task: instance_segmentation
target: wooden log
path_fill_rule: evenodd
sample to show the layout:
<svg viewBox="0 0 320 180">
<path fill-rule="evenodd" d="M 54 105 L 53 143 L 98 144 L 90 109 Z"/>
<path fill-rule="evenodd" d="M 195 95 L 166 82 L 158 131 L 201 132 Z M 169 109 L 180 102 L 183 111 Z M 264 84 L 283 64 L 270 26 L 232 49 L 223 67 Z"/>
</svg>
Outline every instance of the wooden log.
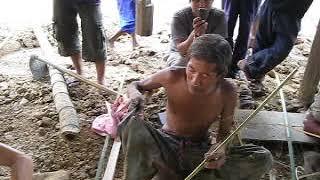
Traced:
<svg viewBox="0 0 320 180">
<path fill-rule="evenodd" d="M 317 31 L 315 35 L 311 49 L 311 50 L 307 65 L 305 70 L 303 79 L 301 83 L 300 90 L 300 97 L 305 106 L 307 107 L 313 102 L 313 98 L 316 92 L 317 92 L 317 88 L 320 78 L 320 69 L 319 71 L 320 63 L 320 19 L 317 27 Z"/>
<path fill-rule="evenodd" d="M 49 67 L 49 72 L 51 79 L 51 81 L 53 96 L 56 108 L 59 115 L 60 129 L 61 134 L 64 139 L 71 140 L 73 139 L 79 134 L 80 130 L 79 119 L 76 111 L 70 99 L 66 83 L 65 84 L 64 78 L 61 72 L 51 67 L 50 69 Z"/>
<path fill-rule="evenodd" d="M 151 1 L 152 0 L 137 0 L 136 3 L 136 33 L 141 36 L 148 36 L 152 35 L 153 25 L 153 15 L 154 7 Z"/>
</svg>

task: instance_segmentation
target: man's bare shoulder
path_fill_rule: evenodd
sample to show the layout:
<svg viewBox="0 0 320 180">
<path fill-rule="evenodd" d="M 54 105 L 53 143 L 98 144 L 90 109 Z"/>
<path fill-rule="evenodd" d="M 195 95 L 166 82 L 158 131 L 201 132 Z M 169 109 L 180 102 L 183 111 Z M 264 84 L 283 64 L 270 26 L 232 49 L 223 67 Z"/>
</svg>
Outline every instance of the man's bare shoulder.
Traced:
<svg viewBox="0 0 320 180">
<path fill-rule="evenodd" d="M 170 84 L 174 83 L 180 80 L 185 77 L 185 68 L 167 67 L 169 68 L 164 69 L 164 73 L 166 77 L 166 81 L 169 85 Z"/>
<path fill-rule="evenodd" d="M 221 92 L 222 90 L 222 99 L 224 103 L 223 111 L 223 115 L 222 113 L 224 119 L 228 119 L 228 117 L 233 117 L 234 111 L 234 110 L 237 106 L 238 100 L 238 96 L 236 83 L 231 79 L 224 79 L 222 85 Z"/>
<path fill-rule="evenodd" d="M 227 97 L 228 98 L 230 98 L 237 94 L 237 87 L 235 82 L 231 79 L 223 79 L 222 81 L 221 88 L 223 95 Z"/>
</svg>

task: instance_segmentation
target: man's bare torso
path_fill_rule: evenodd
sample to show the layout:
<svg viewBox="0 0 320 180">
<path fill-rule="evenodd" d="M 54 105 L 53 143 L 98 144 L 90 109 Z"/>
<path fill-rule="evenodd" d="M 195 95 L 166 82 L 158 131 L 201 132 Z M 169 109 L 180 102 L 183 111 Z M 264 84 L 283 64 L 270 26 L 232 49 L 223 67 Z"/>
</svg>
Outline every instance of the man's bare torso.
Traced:
<svg viewBox="0 0 320 180">
<path fill-rule="evenodd" d="M 191 94 L 188 90 L 187 84 L 185 76 L 184 70 L 172 70 L 172 82 L 168 83 L 165 87 L 167 94 L 168 99 L 167 104 L 167 122 L 162 128 L 173 133 L 180 136 L 191 137 L 201 137 L 207 134 L 208 127 L 222 114 L 225 98 L 224 100 L 225 95 L 224 84 L 227 83 L 224 79 L 211 94 L 205 96 L 195 95 Z"/>
</svg>

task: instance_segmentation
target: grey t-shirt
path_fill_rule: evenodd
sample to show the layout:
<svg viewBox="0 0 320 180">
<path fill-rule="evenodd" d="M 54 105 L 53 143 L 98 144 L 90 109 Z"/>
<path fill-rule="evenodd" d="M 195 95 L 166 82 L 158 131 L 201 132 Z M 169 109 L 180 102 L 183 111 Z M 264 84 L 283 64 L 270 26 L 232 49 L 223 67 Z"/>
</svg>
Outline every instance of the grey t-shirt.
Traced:
<svg viewBox="0 0 320 180">
<path fill-rule="evenodd" d="M 176 45 L 177 40 L 184 40 L 188 38 L 193 29 L 193 25 L 192 25 L 194 17 L 192 11 L 191 7 L 188 7 L 181 10 L 180 10 L 174 14 L 173 19 L 171 26 L 171 32 L 172 40 L 170 50 L 170 52 L 174 51 L 176 52 L 178 51 Z M 207 19 L 208 25 L 207 29 L 206 34 L 220 34 L 221 36 L 226 37 L 227 33 L 227 26 L 224 12 L 215 8 L 212 8 L 209 12 L 208 18 Z"/>
</svg>

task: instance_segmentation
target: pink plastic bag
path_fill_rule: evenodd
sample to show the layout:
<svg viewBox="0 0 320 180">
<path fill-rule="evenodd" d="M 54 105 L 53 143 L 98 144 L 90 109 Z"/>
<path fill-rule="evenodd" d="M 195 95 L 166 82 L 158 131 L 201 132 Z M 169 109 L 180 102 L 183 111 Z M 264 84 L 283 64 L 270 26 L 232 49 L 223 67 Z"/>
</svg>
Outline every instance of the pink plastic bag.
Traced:
<svg viewBox="0 0 320 180">
<path fill-rule="evenodd" d="M 110 106 L 107 102 L 108 114 L 103 114 L 97 117 L 93 122 L 91 127 L 93 131 L 102 136 L 106 136 L 108 134 L 113 138 L 117 137 L 117 133 L 118 125 L 128 112 L 129 99 L 122 97 L 120 97 L 116 99 L 116 101 Z"/>
</svg>

